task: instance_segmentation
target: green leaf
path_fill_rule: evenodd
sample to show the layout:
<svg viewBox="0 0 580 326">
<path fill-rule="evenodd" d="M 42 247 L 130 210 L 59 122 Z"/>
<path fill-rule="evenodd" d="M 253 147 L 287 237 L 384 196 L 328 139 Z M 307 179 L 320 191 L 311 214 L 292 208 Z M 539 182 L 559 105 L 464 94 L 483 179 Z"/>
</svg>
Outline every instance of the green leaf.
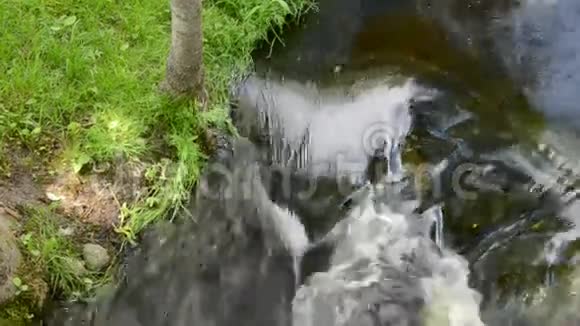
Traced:
<svg viewBox="0 0 580 326">
<path fill-rule="evenodd" d="M 29 243 L 31 239 L 32 235 L 31 233 L 28 233 L 26 234 L 21 237 L 21 241 L 25 244 Z"/>
<path fill-rule="evenodd" d="M 124 43 L 120 48 L 121 51 L 126 51 L 129 47 L 129 43 Z"/>
<path fill-rule="evenodd" d="M 82 128 L 80 124 L 76 122 L 72 122 L 67 126 L 67 130 L 72 133 L 76 134 Z"/>
<path fill-rule="evenodd" d="M 276 0 L 276 2 L 280 4 L 287 13 L 291 13 L 291 10 L 288 4 L 283 0 Z"/>
<path fill-rule="evenodd" d="M 86 164 L 90 163 L 92 160 L 90 156 L 86 154 L 82 153 L 75 159 L 72 165 L 73 169 L 74 172 L 78 174 Z"/>
<path fill-rule="evenodd" d="M 20 288 L 22 285 L 23 284 L 21 279 L 19 277 L 15 277 L 12 279 L 12 283 L 18 288 Z"/>
<path fill-rule="evenodd" d="M 248 19 L 260 8 L 257 6 L 255 7 L 246 14 L 246 19 Z"/>
<path fill-rule="evenodd" d="M 63 20 L 63 26 L 67 27 L 72 25 L 77 21 L 77 17 L 73 15 L 74 16 L 69 16 Z"/>
<path fill-rule="evenodd" d="M 159 198 L 153 197 L 148 197 L 146 200 L 146 205 L 151 208 L 156 206 L 160 201 Z"/>
</svg>

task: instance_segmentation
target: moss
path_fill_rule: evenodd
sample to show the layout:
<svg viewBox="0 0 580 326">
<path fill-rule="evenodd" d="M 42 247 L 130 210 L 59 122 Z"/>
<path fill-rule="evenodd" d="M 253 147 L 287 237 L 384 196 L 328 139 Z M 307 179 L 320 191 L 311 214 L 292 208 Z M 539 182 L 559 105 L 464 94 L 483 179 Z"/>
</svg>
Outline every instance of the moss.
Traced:
<svg viewBox="0 0 580 326">
<path fill-rule="evenodd" d="M 22 262 L 16 275 L 22 280 L 22 284 L 27 286 L 26 291 L 21 292 L 13 299 L 0 307 L 0 326 L 21 326 L 30 325 L 34 318 L 40 315 L 48 294 L 48 286 L 42 278 L 42 272 L 39 266 L 27 259 Z"/>
<path fill-rule="evenodd" d="M 30 324 L 36 314 L 38 310 L 33 309 L 34 304 L 28 300 L 24 297 L 19 297 L 13 300 L 2 306 L 0 306 L 0 326 L 26 326 Z"/>
</svg>

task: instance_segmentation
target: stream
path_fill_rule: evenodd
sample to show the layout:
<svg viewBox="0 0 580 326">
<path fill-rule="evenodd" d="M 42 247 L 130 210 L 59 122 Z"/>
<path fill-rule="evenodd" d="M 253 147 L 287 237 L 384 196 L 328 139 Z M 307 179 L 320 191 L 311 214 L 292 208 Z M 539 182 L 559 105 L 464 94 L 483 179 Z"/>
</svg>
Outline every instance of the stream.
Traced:
<svg viewBox="0 0 580 326">
<path fill-rule="evenodd" d="M 338 326 L 395 325 L 459 326 L 548 325 L 580 325 L 580 271 L 577 251 L 580 235 L 580 110 L 580 3 L 576 0 L 438 0 L 320 0 L 318 11 L 285 32 L 284 46 L 266 44 L 255 53 L 255 71 L 236 88 L 232 117 L 241 137 L 220 139 L 220 148 L 206 170 L 188 208 L 188 221 L 169 225 L 148 235 L 139 251 L 127 264 L 127 281 L 92 306 L 60 316 L 51 325 Z"/>
</svg>

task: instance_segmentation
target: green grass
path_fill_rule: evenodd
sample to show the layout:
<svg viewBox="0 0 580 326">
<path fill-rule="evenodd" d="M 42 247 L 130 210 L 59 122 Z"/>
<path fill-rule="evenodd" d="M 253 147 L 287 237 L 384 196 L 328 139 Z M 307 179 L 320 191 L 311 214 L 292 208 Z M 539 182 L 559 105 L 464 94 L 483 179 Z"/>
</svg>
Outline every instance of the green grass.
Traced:
<svg viewBox="0 0 580 326">
<path fill-rule="evenodd" d="M 251 67 L 251 52 L 260 41 L 266 40 L 268 31 L 280 29 L 290 17 L 296 17 L 312 7 L 311 0 L 204 0 L 204 41 L 206 84 L 210 97 L 209 110 L 200 114 L 192 102 L 176 102 L 158 92 L 158 85 L 163 79 L 170 38 L 170 13 L 168 0 L 1 0 L 0 5 L 0 150 L 15 144 L 47 156 L 54 155 L 54 142 L 66 156 L 69 168 L 79 172 L 83 166 L 120 157 L 130 160 L 147 160 L 160 163 L 159 155 L 169 158 L 164 168 L 172 173 L 167 177 L 153 180 L 148 196 L 134 205 L 123 207 L 122 222 L 117 229 L 131 241 L 145 227 L 182 203 L 195 183 L 206 158 L 200 138 L 206 128 L 225 128 L 229 126 L 227 118 L 229 88 Z"/>
<path fill-rule="evenodd" d="M 75 239 L 60 232 L 60 227 L 68 224 L 48 208 L 27 208 L 26 213 L 26 222 L 20 239 L 26 259 L 25 266 L 36 269 L 49 288 L 51 295 L 67 298 L 86 298 L 91 296 L 96 289 L 110 276 L 106 273 L 88 271 L 83 265 L 81 250 L 76 243 Z"/>
<path fill-rule="evenodd" d="M 65 235 L 61 232 L 61 228 L 70 226 L 70 222 L 53 212 L 52 208 L 40 207 L 26 207 L 23 211 L 25 219 L 20 236 L 20 243 L 23 260 L 16 275 L 12 279 L 13 284 L 17 287 L 18 292 L 14 298 L 0 307 L 0 325 L 29 325 L 32 318 L 38 314 L 42 314 L 43 305 L 50 299 L 86 300 L 94 297 L 97 292 L 106 284 L 112 284 L 115 269 L 111 267 L 102 272 L 91 272 L 84 267 L 81 250 L 77 242 L 85 242 L 78 238 L 86 235 L 78 229 L 79 236 Z"/>
</svg>

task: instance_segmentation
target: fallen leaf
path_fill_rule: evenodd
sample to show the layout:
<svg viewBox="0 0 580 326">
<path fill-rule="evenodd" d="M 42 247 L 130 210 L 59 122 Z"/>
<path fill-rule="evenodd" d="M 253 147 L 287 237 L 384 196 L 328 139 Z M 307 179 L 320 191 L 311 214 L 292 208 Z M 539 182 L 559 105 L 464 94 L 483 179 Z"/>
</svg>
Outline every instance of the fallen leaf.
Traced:
<svg viewBox="0 0 580 326">
<path fill-rule="evenodd" d="M 63 199 L 63 197 L 50 192 L 47 192 L 46 195 L 49 200 L 54 201 L 59 201 Z"/>
<path fill-rule="evenodd" d="M 69 16 L 63 20 L 63 26 L 70 26 L 74 24 L 77 20 L 77 17 L 73 15 L 74 16 Z"/>
</svg>

